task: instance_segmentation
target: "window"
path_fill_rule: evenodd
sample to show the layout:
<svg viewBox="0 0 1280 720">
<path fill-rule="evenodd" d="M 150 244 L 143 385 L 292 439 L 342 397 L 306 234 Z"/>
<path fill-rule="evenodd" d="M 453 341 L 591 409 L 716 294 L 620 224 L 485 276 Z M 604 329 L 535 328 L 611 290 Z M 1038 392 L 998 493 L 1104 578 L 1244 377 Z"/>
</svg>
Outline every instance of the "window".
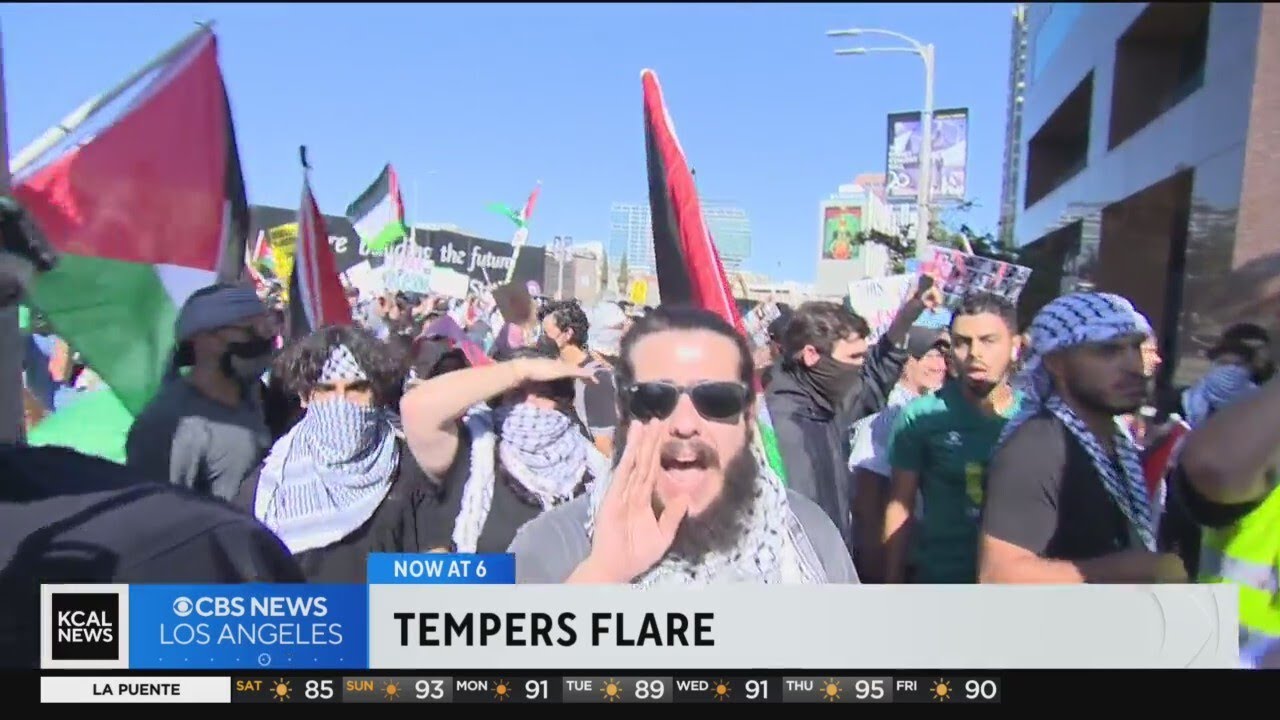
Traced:
<svg viewBox="0 0 1280 720">
<path fill-rule="evenodd" d="M 1024 207 L 1030 207 L 1076 175 L 1086 166 L 1090 139 L 1089 127 L 1092 114 L 1093 76 L 1091 72 L 1064 100 L 1029 141 L 1027 147 L 1027 174 L 1025 188 Z"/>
<path fill-rule="evenodd" d="M 1151 3 L 1116 43 L 1115 82 L 1112 91 L 1109 149 L 1115 148 L 1200 88 L 1204 82 L 1211 8 L 1211 3 L 1173 4 Z"/>
</svg>

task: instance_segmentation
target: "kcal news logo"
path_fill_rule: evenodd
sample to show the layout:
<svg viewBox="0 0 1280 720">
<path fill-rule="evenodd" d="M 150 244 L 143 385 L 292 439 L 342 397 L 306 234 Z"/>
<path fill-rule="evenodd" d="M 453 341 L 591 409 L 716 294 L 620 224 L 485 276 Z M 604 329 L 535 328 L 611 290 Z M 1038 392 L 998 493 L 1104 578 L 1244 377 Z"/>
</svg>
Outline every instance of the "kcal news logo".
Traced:
<svg viewBox="0 0 1280 720">
<path fill-rule="evenodd" d="M 53 625 L 50 649 L 50 658 L 55 661 L 98 660 L 120 660 L 121 611 L 119 594 L 115 592 L 54 592 L 51 596 L 50 617 Z"/>
</svg>

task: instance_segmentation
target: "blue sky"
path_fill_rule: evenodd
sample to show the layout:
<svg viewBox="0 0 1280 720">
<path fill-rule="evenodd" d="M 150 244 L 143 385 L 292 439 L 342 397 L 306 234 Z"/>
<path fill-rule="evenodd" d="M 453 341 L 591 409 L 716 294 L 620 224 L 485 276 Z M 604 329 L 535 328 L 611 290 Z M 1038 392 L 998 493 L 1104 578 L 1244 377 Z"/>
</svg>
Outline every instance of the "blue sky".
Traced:
<svg viewBox="0 0 1280 720">
<path fill-rule="evenodd" d="M 818 202 L 861 171 L 884 171 L 886 113 L 920 109 L 923 92 L 921 62 L 908 54 L 835 58 L 835 47 L 884 42 L 827 39 L 826 29 L 855 26 L 891 28 L 937 46 L 936 106 L 970 108 L 969 195 L 979 206 L 964 219 L 977 229 L 994 230 L 998 211 L 1012 5 L 1006 4 L 570 5 L 6 5 L 1 8 L 10 151 L 14 154 L 82 101 L 114 85 L 190 31 L 196 19 L 216 20 L 222 67 L 228 85 L 251 202 L 296 206 L 301 182 L 296 147 L 308 144 L 317 199 L 324 211 L 338 215 L 390 160 L 400 172 L 411 222 L 451 222 L 487 237 L 508 238 L 511 224 L 485 209 L 493 201 L 518 207 L 538 179 L 545 184 L 529 238 L 537 245 L 560 233 L 608 243 L 610 202 L 644 200 L 647 195 L 639 71 L 646 66 L 657 71 L 682 144 L 697 172 L 702 195 L 740 202 L 752 219 L 754 249 L 747 268 L 783 278 L 811 281 L 817 260 Z"/>
</svg>

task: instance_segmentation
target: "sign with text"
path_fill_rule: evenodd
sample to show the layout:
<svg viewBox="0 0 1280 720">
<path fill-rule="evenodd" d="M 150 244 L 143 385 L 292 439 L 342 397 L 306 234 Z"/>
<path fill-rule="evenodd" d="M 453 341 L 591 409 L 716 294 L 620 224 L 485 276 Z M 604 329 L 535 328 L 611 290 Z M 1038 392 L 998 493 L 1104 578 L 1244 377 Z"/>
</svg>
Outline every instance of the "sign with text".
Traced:
<svg viewBox="0 0 1280 720">
<path fill-rule="evenodd" d="M 891 325 L 898 311 L 914 288 L 917 280 L 917 274 L 907 273 L 887 277 L 858 280 L 849 283 L 849 297 L 850 307 L 867 321 L 871 329 L 872 337 L 868 338 L 868 342 L 875 342 Z"/>
<path fill-rule="evenodd" d="M 930 255 L 921 266 L 923 271 L 933 275 L 943 293 L 947 307 L 953 310 L 957 308 L 966 294 L 982 292 L 1000 295 L 1016 305 L 1017 301 L 1031 274 L 1031 269 L 1026 267 L 962 252 L 954 249 L 930 246 Z"/>
<path fill-rule="evenodd" d="M 967 190 L 967 147 L 969 116 L 967 108 L 934 110 L 931 123 L 932 134 L 930 183 L 933 201 L 963 200 Z M 918 199 L 921 152 L 924 144 L 921 112 L 905 112 L 889 114 L 887 121 L 888 129 L 885 194 L 889 202 L 914 202 Z"/>
</svg>

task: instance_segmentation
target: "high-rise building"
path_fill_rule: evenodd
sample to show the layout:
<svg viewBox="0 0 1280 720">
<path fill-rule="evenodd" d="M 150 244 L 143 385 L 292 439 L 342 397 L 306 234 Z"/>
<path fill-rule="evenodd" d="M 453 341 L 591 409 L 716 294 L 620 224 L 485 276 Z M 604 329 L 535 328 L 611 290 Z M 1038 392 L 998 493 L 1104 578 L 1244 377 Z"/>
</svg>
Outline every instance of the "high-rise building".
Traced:
<svg viewBox="0 0 1280 720">
<path fill-rule="evenodd" d="M 655 266 L 650 208 L 647 204 L 629 203 L 612 203 L 610 215 L 609 254 L 612 262 L 619 262 L 625 254 L 630 269 L 634 271 L 653 271 Z M 749 217 L 744 209 L 731 202 L 709 200 L 702 202 L 703 216 L 726 270 L 738 269 L 751 254 L 751 231 Z"/>
<path fill-rule="evenodd" d="M 819 203 L 818 251 L 815 290 L 821 295 L 839 295 L 846 291 L 850 282 L 861 279 L 884 276 L 890 272 L 889 253 L 883 245 L 865 242 L 862 235 L 872 230 L 889 235 L 897 235 L 899 226 L 894 209 L 876 190 L 876 177 L 883 184 L 883 174 L 867 174 L 858 176 L 854 183 L 839 186 L 836 193 Z M 866 186 L 859 180 L 867 180 Z"/>
<path fill-rule="evenodd" d="M 1017 205 L 1018 170 L 1020 161 L 1020 147 L 1024 93 L 1026 89 L 1028 60 L 1027 4 L 1017 4 L 1013 10 L 1013 16 L 1006 118 L 1006 132 L 1002 178 L 1001 200 L 998 233 L 1000 242 L 1007 247 L 1013 245 L 1014 227 Z"/>
</svg>

